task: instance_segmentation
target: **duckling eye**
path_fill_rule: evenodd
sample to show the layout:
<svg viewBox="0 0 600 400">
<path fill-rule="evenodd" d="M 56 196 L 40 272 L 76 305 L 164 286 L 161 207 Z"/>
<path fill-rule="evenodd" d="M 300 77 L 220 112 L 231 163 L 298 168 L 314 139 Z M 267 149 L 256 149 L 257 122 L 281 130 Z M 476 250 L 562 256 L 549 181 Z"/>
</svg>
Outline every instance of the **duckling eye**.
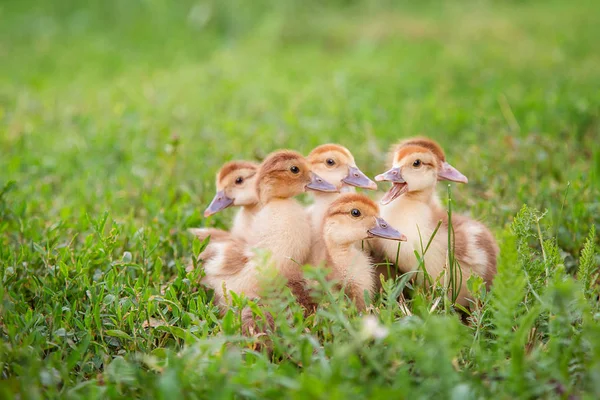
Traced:
<svg viewBox="0 0 600 400">
<path fill-rule="evenodd" d="M 360 210 L 356 209 L 352 209 L 351 211 L 351 215 L 356 218 L 360 217 L 361 215 L 361 214 Z"/>
<path fill-rule="evenodd" d="M 237 185 L 240 185 L 244 181 L 243 177 L 239 176 L 241 177 L 237 177 L 235 181 L 236 186 Z"/>
<path fill-rule="evenodd" d="M 290 170 L 293 174 L 297 174 L 301 171 L 300 170 L 298 167 L 294 165 L 294 166 L 291 167 Z"/>
<path fill-rule="evenodd" d="M 335 165 L 335 161 L 332 159 L 330 158 L 326 160 L 327 165 L 331 166 Z"/>
<path fill-rule="evenodd" d="M 417 168 L 421 166 L 421 164 L 422 164 L 420 159 L 418 159 L 413 162 L 413 167 Z"/>
</svg>

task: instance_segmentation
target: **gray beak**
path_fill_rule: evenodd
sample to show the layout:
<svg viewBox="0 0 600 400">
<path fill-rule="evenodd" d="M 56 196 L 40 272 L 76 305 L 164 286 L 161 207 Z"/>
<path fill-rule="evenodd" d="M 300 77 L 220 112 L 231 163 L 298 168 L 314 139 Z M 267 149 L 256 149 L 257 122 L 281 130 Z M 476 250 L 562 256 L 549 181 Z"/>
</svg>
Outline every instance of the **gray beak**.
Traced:
<svg viewBox="0 0 600 400">
<path fill-rule="evenodd" d="M 375 190 L 377 189 L 377 184 L 367 177 L 361 170 L 356 167 L 350 166 L 349 168 L 348 175 L 341 181 L 344 183 L 353 186 L 366 189 Z"/>
<path fill-rule="evenodd" d="M 406 236 L 393 228 L 389 225 L 386 221 L 379 217 L 376 217 L 376 225 L 372 228 L 368 230 L 368 234 L 372 237 L 378 237 L 391 240 L 403 241 L 407 240 Z"/>
<path fill-rule="evenodd" d="M 375 179 L 377 181 L 390 181 L 396 183 L 406 183 L 406 182 L 402 177 L 401 173 L 401 169 L 399 167 L 395 167 L 381 174 L 376 176 Z"/>
<path fill-rule="evenodd" d="M 317 175 L 311 172 L 311 179 L 310 183 L 306 185 L 306 189 L 324 192 L 339 192 L 339 190 L 333 185 L 329 183 Z"/>
<path fill-rule="evenodd" d="M 224 191 L 218 191 L 208 207 L 204 212 L 204 216 L 207 217 L 216 213 L 232 205 L 233 205 L 234 200 L 226 196 Z"/>
</svg>

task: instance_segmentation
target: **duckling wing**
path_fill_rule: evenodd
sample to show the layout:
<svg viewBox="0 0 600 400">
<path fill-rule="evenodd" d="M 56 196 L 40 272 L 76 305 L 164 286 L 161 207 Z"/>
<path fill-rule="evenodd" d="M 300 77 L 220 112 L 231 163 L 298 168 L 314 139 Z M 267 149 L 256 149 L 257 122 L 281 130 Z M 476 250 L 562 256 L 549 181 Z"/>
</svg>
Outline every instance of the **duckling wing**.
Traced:
<svg viewBox="0 0 600 400">
<path fill-rule="evenodd" d="M 481 276 L 489 287 L 496 273 L 496 266 L 499 249 L 494 237 L 488 228 L 480 222 L 464 216 L 453 216 L 453 226 L 455 233 L 455 256 L 459 263 L 463 272 L 470 273 L 472 271 Z"/>
<path fill-rule="evenodd" d="M 202 284 L 214 290 L 215 294 L 219 303 L 226 302 L 228 292 L 232 291 L 239 295 L 244 295 L 250 298 L 258 296 L 259 289 L 258 276 L 254 259 L 254 254 L 244 240 L 234 237 L 230 237 L 229 239 L 218 241 L 210 245 L 210 252 L 209 256 L 203 259 L 203 266 L 205 274 L 202 280 Z"/>
</svg>

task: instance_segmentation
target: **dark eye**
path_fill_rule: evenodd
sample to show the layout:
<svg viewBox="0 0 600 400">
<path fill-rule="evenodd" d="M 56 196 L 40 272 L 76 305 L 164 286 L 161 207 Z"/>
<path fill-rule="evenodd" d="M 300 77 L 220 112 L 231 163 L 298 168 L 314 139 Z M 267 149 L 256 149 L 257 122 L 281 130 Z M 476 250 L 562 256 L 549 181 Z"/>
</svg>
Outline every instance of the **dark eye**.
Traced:
<svg viewBox="0 0 600 400">
<path fill-rule="evenodd" d="M 351 212 L 351 214 L 352 216 L 357 218 L 361 216 L 361 214 L 360 210 L 356 209 L 352 209 Z"/>
<path fill-rule="evenodd" d="M 241 177 L 237 177 L 235 181 L 236 186 L 237 185 L 240 185 L 244 181 L 243 177 L 239 176 Z"/>
<path fill-rule="evenodd" d="M 413 167 L 416 167 L 417 168 L 421 166 L 421 160 L 419 159 L 415 160 L 413 163 Z"/>
<path fill-rule="evenodd" d="M 298 167 L 294 165 L 294 166 L 291 167 L 290 170 L 293 174 L 297 174 L 301 171 L 300 170 Z"/>
<path fill-rule="evenodd" d="M 330 158 L 326 160 L 327 165 L 331 166 L 335 165 L 335 161 L 332 159 Z"/>
</svg>

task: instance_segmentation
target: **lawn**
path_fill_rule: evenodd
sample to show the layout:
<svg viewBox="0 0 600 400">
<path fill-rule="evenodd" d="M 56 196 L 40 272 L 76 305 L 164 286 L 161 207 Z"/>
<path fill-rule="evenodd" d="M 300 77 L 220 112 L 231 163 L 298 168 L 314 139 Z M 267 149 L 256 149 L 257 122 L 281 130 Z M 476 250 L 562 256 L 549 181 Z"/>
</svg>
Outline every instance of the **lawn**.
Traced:
<svg viewBox="0 0 600 400">
<path fill-rule="evenodd" d="M 600 215 L 600 7 L 595 1 L 486 1 L 426 2 L 338 0 L 330 2 L 284 0 L 130 1 L 9 1 L 0 6 L 0 398 L 281 398 L 507 398 L 600 398 L 600 311 L 597 280 Z M 371 177 L 384 171 L 389 145 L 416 134 L 431 137 L 443 144 L 449 161 L 469 178 L 468 185 L 452 186 L 453 210 L 484 221 L 496 235 L 501 251 L 495 284 L 487 293 L 475 279 L 469 283 L 477 294 L 468 316 L 458 312 L 435 290 L 414 286 L 405 308 L 396 301 L 407 280 L 387 281 L 366 315 L 360 315 L 345 298 L 329 291 L 321 270 L 307 268 L 307 273 L 321 282 L 321 308 L 306 318 L 285 289 L 266 293 L 262 307 L 276 315 L 277 332 L 271 336 L 270 353 L 259 339 L 240 335 L 240 311 L 246 304 L 261 313 L 255 303 L 241 299 L 222 317 L 209 292 L 198 283 L 202 265 L 187 273 L 185 268 L 202 247 L 186 230 L 202 226 L 229 227 L 232 209 L 205 220 L 201 214 L 214 194 L 214 174 L 226 160 L 260 159 L 277 148 L 293 148 L 305 154 L 321 143 L 338 142 L 351 149 L 360 168 Z"/>
</svg>

